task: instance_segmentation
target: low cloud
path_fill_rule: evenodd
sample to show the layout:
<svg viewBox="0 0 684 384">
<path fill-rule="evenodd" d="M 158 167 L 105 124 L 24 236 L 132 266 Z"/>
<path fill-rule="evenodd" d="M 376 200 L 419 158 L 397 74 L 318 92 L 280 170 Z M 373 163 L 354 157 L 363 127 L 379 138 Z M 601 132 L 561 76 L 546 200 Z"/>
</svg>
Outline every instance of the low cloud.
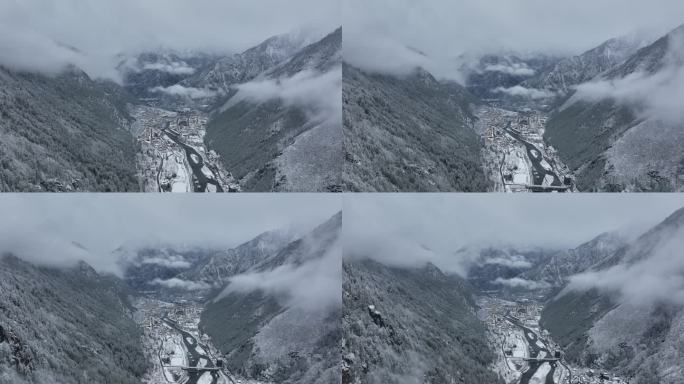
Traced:
<svg viewBox="0 0 684 384">
<path fill-rule="evenodd" d="M 684 259 L 681 251 L 684 247 L 684 230 L 679 230 L 678 232 L 661 241 L 646 258 L 631 264 L 623 263 L 605 270 L 588 272 L 573 276 L 565 292 L 572 291 L 585 291 L 591 289 L 597 289 L 605 293 L 618 295 L 623 302 L 650 304 L 657 302 L 673 303 L 684 306 Z"/>
<path fill-rule="evenodd" d="M 273 79 L 261 79 L 235 86 L 238 92 L 229 102 L 228 107 L 244 100 L 261 103 L 271 100 L 280 100 L 287 106 L 293 106 L 302 108 L 310 114 L 311 118 L 323 121 L 341 122 L 342 118 L 342 72 L 341 67 L 338 66 L 328 72 L 322 73 L 311 70 L 304 70 L 289 78 Z"/>
<path fill-rule="evenodd" d="M 168 87 L 164 87 L 158 86 L 150 89 L 151 92 L 158 92 L 176 96 L 187 97 L 185 98 L 196 99 L 209 98 L 217 96 L 220 93 L 208 89 L 204 89 L 189 87 L 184 87 L 180 85 L 176 84 Z"/>
<path fill-rule="evenodd" d="M 272 36 L 292 31 L 316 38 L 340 25 L 339 4 L 332 0 L 298 0 L 294 3 L 275 0 L 230 0 L 198 0 L 191 2 L 172 0 L 133 0 L 99 1 L 65 0 L 57 2 L 49 0 L 0 1 L 0 65 L 20 70 L 53 74 L 63 70 L 66 65 L 74 64 L 94 78 L 104 77 L 117 81 L 121 80 L 116 68 L 122 57 L 135 57 L 140 53 L 163 49 L 223 53 L 241 52 Z M 180 68 L 165 68 L 174 71 L 188 71 Z"/>
<path fill-rule="evenodd" d="M 493 91 L 497 93 L 501 93 L 516 97 L 522 97 L 532 99 L 540 99 L 549 98 L 555 96 L 555 93 L 550 91 L 532 88 L 527 88 L 518 85 L 510 88 L 498 87 Z"/>
<path fill-rule="evenodd" d="M 519 255 L 515 255 L 508 257 L 498 257 L 487 259 L 484 264 L 500 265 L 513 268 L 518 268 L 522 269 L 527 268 L 532 268 L 532 263 L 526 260 L 523 256 Z"/>
<path fill-rule="evenodd" d="M 149 63 L 144 65 L 142 69 L 149 70 L 155 70 L 165 72 L 172 74 L 180 74 L 178 75 L 193 74 L 195 71 L 195 69 L 182 62 L 172 62 L 168 63 Z"/>
<path fill-rule="evenodd" d="M 499 72 L 512 75 L 519 76 L 533 76 L 536 72 L 523 63 L 510 63 L 512 64 L 505 65 L 503 64 L 489 65 L 485 67 L 485 71 L 495 72 Z"/>
<path fill-rule="evenodd" d="M 180 289 L 189 291 L 202 290 L 206 290 L 211 288 L 211 285 L 203 282 L 197 282 L 184 280 L 177 278 L 165 279 L 167 280 L 159 279 L 155 279 L 149 283 L 154 285 L 158 285 L 163 287 L 175 289 Z"/>
<path fill-rule="evenodd" d="M 312 310 L 330 307 L 338 307 L 342 305 L 342 294 L 341 290 L 342 282 L 342 246 L 339 239 L 326 253 L 323 257 L 311 260 L 297 266 L 291 264 L 283 265 L 269 271 L 248 273 L 232 277 L 229 284 L 217 298 L 217 301 L 233 292 L 248 292 L 260 290 L 283 299 L 285 305 Z"/>
<path fill-rule="evenodd" d="M 659 120 L 671 124 L 681 124 L 684 120 L 684 109 L 681 104 L 684 99 L 684 54 L 684 28 L 681 28 L 670 36 L 668 52 L 665 57 L 665 65 L 655 73 L 650 73 L 643 71 L 636 72 L 621 78 L 613 79 L 599 79 L 576 86 L 576 93 L 566 106 L 579 100 L 594 102 L 607 99 L 613 100 L 619 104 L 633 108 L 644 118 Z"/>
<path fill-rule="evenodd" d="M 142 260 L 141 264 L 156 265 L 165 266 L 165 267 L 181 269 L 189 268 L 191 265 L 191 263 L 185 260 L 180 256 L 172 256 L 168 258 L 154 257 L 150 258 L 146 258 Z"/>
<path fill-rule="evenodd" d="M 549 288 L 551 286 L 545 282 L 540 282 L 528 280 L 516 277 L 510 279 L 498 278 L 492 282 L 495 284 L 501 285 L 513 288 L 521 288 L 529 290 L 533 290 Z"/>
<path fill-rule="evenodd" d="M 371 258 L 384 264 L 400 267 L 420 267 L 429 262 L 446 272 L 467 276 L 469 269 L 481 263 L 481 249 L 489 248 L 519 251 L 510 253 L 515 256 L 527 250 L 538 249 L 557 250 L 574 248 L 605 232 L 619 230 L 628 226 L 634 232 L 642 233 L 684 205 L 684 196 L 653 196 L 633 194 L 616 196 L 602 195 L 584 196 L 578 195 L 561 201 L 553 196 L 528 195 L 502 196 L 491 194 L 458 195 L 442 194 L 417 196 L 412 194 L 382 195 L 359 195 L 344 197 L 344 258 L 357 259 Z M 524 266 L 520 259 L 512 258 L 510 263 Z"/>
</svg>

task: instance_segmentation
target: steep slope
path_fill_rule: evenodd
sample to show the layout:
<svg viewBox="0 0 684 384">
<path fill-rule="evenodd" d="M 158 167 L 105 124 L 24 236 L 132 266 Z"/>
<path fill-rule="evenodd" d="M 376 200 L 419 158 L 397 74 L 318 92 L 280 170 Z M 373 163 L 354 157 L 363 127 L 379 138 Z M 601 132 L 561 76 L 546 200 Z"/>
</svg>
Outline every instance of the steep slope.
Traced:
<svg viewBox="0 0 684 384">
<path fill-rule="evenodd" d="M 278 90 L 275 94 L 262 100 L 243 98 L 241 93 L 233 90 L 229 101 L 209 122 L 205 139 L 208 146 L 218 152 L 226 166 L 240 181 L 243 191 L 338 191 L 340 186 L 342 155 L 342 138 L 339 113 L 321 110 L 310 101 L 304 106 L 297 102 L 306 96 L 293 94 L 304 81 L 311 84 L 322 79 L 341 82 L 341 54 L 342 30 L 338 29 L 321 40 L 303 48 L 288 60 L 265 71 L 256 81 Z M 334 97 L 337 93 L 321 95 L 321 98 Z M 293 95 L 294 101 L 285 98 L 288 93 Z M 317 86 L 312 92 L 321 92 Z"/>
<path fill-rule="evenodd" d="M 562 160 L 577 173 L 577 187 L 584 191 L 669 191 L 683 189 L 681 179 L 684 174 L 684 154 L 681 150 L 684 139 L 683 121 L 674 122 L 647 111 L 643 100 L 629 102 L 611 97 L 592 100 L 575 93 L 548 121 L 545 136 L 546 141 L 557 148 Z M 629 82 L 640 79 L 650 79 L 657 81 L 658 73 L 669 67 L 681 71 L 684 63 L 676 52 L 681 49 L 681 40 L 684 33 L 683 26 L 642 49 L 621 64 L 607 71 L 592 81 L 615 87 L 617 83 L 629 87 Z M 668 103 L 662 99 L 660 103 Z"/>
<path fill-rule="evenodd" d="M 306 45 L 306 40 L 301 35 L 285 34 L 271 37 L 258 45 L 241 53 L 220 58 L 202 68 L 191 76 L 181 81 L 180 85 L 188 87 L 201 88 L 230 93 L 231 86 L 251 80 L 265 71 L 287 60 Z"/>
<path fill-rule="evenodd" d="M 576 287 L 571 290 L 566 290 L 547 304 L 542 312 L 541 323 L 563 347 L 569 361 L 598 368 L 607 368 L 619 372 L 624 376 L 633 377 L 636 384 L 655 383 L 672 384 L 684 381 L 684 366 L 680 363 L 684 357 L 684 305 L 673 297 L 672 301 L 664 297 L 650 296 L 642 291 L 658 288 L 650 285 L 627 297 L 618 290 Z M 595 279 L 603 280 L 616 277 L 615 273 L 626 273 L 632 270 L 640 271 L 629 284 L 639 284 L 638 277 L 657 264 L 665 265 L 670 277 L 661 277 L 655 284 L 684 276 L 684 271 L 676 270 L 682 266 L 672 261 L 677 259 L 684 226 L 684 209 L 677 212 L 632 243 L 592 266 L 588 271 L 596 274 Z M 667 294 L 676 295 L 676 291 Z"/>
<path fill-rule="evenodd" d="M 641 39 L 623 37 L 611 39 L 596 47 L 579 55 L 564 59 L 559 62 L 551 69 L 540 73 L 534 77 L 525 81 L 521 85 L 528 88 L 544 89 L 563 94 L 571 93 L 574 86 L 581 84 L 594 78 L 600 74 L 620 64 L 637 52 L 645 44 Z"/>
<path fill-rule="evenodd" d="M 490 186 L 485 177 L 480 154 L 482 142 L 471 126 L 472 118 L 468 105 L 475 100 L 464 88 L 454 83 L 441 83 L 424 70 L 416 70 L 411 76 L 399 77 L 367 73 L 345 63 L 343 69 L 343 121 L 345 158 L 343 174 L 344 189 L 350 191 L 487 191 Z"/>
<path fill-rule="evenodd" d="M 6 256 L 0 259 L 0 383 L 75 383 L 94 382 L 139 383 L 147 367 L 140 343 L 141 334 L 131 317 L 132 308 L 126 300 L 126 292 L 121 283 L 114 278 L 100 276 L 91 268 L 84 263 L 70 269 L 56 269 L 37 267 L 12 256 Z"/>
<path fill-rule="evenodd" d="M 226 355 L 226 363 L 231 371 L 248 378 L 279 383 L 308 383 L 325 384 L 339 382 L 340 305 L 315 305 L 288 300 L 286 292 L 260 289 L 246 291 L 230 290 L 230 284 L 225 291 L 207 304 L 201 316 L 200 329 L 211 337 L 212 342 Z M 277 270 L 281 279 L 283 274 L 311 263 L 321 262 L 325 259 L 335 261 L 335 255 L 330 252 L 341 252 L 339 242 L 342 218 L 339 213 L 304 237 L 289 244 L 272 257 L 267 259 L 249 270 L 252 274 L 266 274 L 255 278 L 264 279 L 270 273 Z"/>
<path fill-rule="evenodd" d="M 370 260 L 345 260 L 343 264 L 344 277 L 343 292 L 344 307 L 343 326 L 343 383 L 496 383 L 501 381 L 487 368 L 494 356 L 485 338 L 485 327 L 476 317 L 474 304 L 469 291 L 463 280 L 453 276 L 448 276 L 432 265 L 417 269 L 406 269 L 389 267 Z"/>
<path fill-rule="evenodd" d="M 555 287 L 563 286 L 567 283 L 569 277 L 578 273 L 586 270 L 592 266 L 601 262 L 623 247 L 627 245 L 627 240 L 619 234 L 610 232 L 602 234 L 591 240 L 575 248 L 559 252 L 553 254 L 543 262 L 524 272 L 521 276 L 523 278 L 540 282 L 545 282 Z"/>
<path fill-rule="evenodd" d="M 137 147 L 127 127 L 129 123 L 125 107 L 126 102 L 130 100 L 120 88 L 114 84 L 94 82 L 83 72 L 73 67 L 56 76 L 13 72 L 0 67 L 0 191 L 139 191 L 135 160 Z"/>
<path fill-rule="evenodd" d="M 275 255 L 293 239 L 289 234 L 274 231 L 272 232 L 266 232 L 247 242 L 227 251 L 219 251 L 208 257 L 203 258 L 198 263 L 187 270 L 181 273 L 176 277 L 190 281 L 199 281 L 209 283 L 221 283 L 227 278 L 247 271 Z"/>
</svg>

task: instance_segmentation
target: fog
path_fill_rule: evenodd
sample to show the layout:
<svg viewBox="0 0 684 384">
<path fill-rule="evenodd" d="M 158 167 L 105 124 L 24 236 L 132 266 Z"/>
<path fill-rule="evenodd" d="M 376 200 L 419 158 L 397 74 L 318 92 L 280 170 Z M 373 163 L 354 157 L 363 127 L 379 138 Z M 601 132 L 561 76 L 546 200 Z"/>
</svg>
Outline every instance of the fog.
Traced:
<svg viewBox="0 0 684 384">
<path fill-rule="evenodd" d="M 292 106 L 303 108 L 312 120 L 329 121 L 339 125 L 342 120 L 342 71 L 340 66 L 323 73 L 311 70 L 304 70 L 289 78 L 273 79 L 261 79 L 234 86 L 239 91 L 229 102 L 229 106 L 247 99 L 253 102 L 263 102 L 271 100 L 281 100 L 285 106 Z"/>
<path fill-rule="evenodd" d="M 340 25 L 340 6 L 338 0 L 294 0 L 290 1 L 270 0 L 197 0 L 192 2 L 179 0 L 124 0 L 110 1 L 88 0 L 7 0 L 0 3 L 0 64 L 16 69 L 31 70 L 54 73 L 67 64 L 76 64 L 92 76 L 119 79 L 115 67 L 121 59 L 118 54 L 128 55 L 161 47 L 181 51 L 196 50 L 220 52 L 240 52 L 274 35 L 290 32 L 295 32 L 314 37 L 321 37 Z"/>
<path fill-rule="evenodd" d="M 399 266 L 420 266 L 429 262 L 448 272 L 466 275 L 472 256 L 471 252 L 457 252 L 464 247 L 508 246 L 523 249 L 527 247 L 536 248 L 566 249 L 573 248 L 607 231 L 619 231 L 630 238 L 634 238 L 684 205 L 684 195 L 620 195 L 616 194 L 552 195 L 455 194 L 445 195 L 419 194 L 385 195 L 355 195 L 345 196 L 343 233 L 345 257 L 358 258 L 370 257 L 384 263 Z"/>
<path fill-rule="evenodd" d="M 471 0 L 438 0 L 417 2 L 409 0 L 347 0 L 343 7 L 345 61 L 367 70 L 399 74 L 420 65 L 438 77 L 462 80 L 457 64 L 457 58 L 464 53 L 477 54 L 506 51 L 514 51 L 522 53 L 539 52 L 568 55 L 579 54 L 609 39 L 627 35 L 650 36 L 662 35 L 684 22 L 684 3 L 678 0 L 633 1 L 611 0 L 596 1 L 586 0 L 549 2 L 544 0 L 495 0 L 491 1 Z"/>
<path fill-rule="evenodd" d="M 11 253 L 30 262 L 54 266 L 69 266 L 80 260 L 84 260 L 100 271 L 117 273 L 121 272 L 110 252 L 123 245 L 127 247 L 158 246 L 197 246 L 229 248 L 250 240 L 260 233 L 271 230 L 286 229 L 300 235 L 306 233 L 341 209 L 341 197 L 330 194 L 268 194 L 212 195 L 195 196 L 189 195 L 91 194 L 56 195 L 4 195 L 0 201 L 0 212 L 4 213 L 0 227 L 0 253 Z"/>
<path fill-rule="evenodd" d="M 657 240 L 653 251 L 649 253 L 647 258 L 631 263 L 623 263 L 601 271 L 592 271 L 573 276 L 567 290 L 586 290 L 595 288 L 610 294 L 617 294 L 622 302 L 628 302 L 632 304 L 668 303 L 679 305 L 684 305 L 684 258 L 681 253 L 684 248 L 684 229 L 679 229 L 673 233 L 669 232 Z"/>
<path fill-rule="evenodd" d="M 280 297 L 281 304 L 290 307 L 295 307 L 306 310 L 316 310 L 321 308 L 340 307 L 342 303 L 342 245 L 339 240 L 326 252 L 323 257 L 310 260 L 300 265 L 287 264 L 268 271 L 247 273 L 230 278 L 230 283 L 218 297 L 217 300 L 233 292 L 248 292 L 258 290 Z M 316 244 L 309 247 L 315 248 Z M 314 241 L 312 238 L 307 241 Z"/>
<path fill-rule="evenodd" d="M 684 39 L 684 28 L 680 28 L 671 34 L 663 68 L 655 73 L 649 73 L 642 71 L 631 74 L 623 78 L 611 79 L 601 79 L 582 84 L 577 87 L 577 92 L 569 102 L 573 102 L 579 99 L 590 101 L 596 101 L 604 99 L 611 99 L 620 104 L 634 108 L 643 118 L 654 119 L 671 124 L 680 124 L 684 119 L 684 109 L 681 104 L 684 99 Z"/>
</svg>

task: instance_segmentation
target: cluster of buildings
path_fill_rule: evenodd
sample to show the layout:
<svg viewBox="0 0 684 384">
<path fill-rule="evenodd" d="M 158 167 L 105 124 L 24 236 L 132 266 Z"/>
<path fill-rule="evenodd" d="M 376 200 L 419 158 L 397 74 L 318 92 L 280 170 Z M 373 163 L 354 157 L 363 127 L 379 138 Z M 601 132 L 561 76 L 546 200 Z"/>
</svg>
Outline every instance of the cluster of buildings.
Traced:
<svg viewBox="0 0 684 384">
<path fill-rule="evenodd" d="M 542 165 L 547 171 L 556 173 L 565 185 L 571 186 L 573 181 L 570 170 L 563 164 L 554 148 L 546 145 L 543 138 L 547 117 L 535 111 L 521 112 L 515 112 L 497 108 L 487 107 L 481 107 L 477 112 L 480 119 L 476 126 L 483 138 L 485 150 L 484 156 L 487 167 L 491 170 L 499 190 L 506 192 L 526 192 L 530 190 L 529 186 L 535 185 L 533 177 L 534 167 L 528 155 L 526 146 L 512 134 L 514 134 L 538 149 Z M 553 181 L 553 177 L 548 174 L 548 185 Z"/>
<path fill-rule="evenodd" d="M 506 381 L 511 384 L 518 384 L 522 375 L 529 367 L 528 363 L 525 359 L 536 356 L 531 356 L 531 348 L 521 328 L 513 322 L 523 325 L 538 334 L 538 339 L 550 353 L 543 358 L 557 360 L 554 376 L 554 384 L 629 384 L 628 380 L 608 373 L 587 368 L 571 367 L 563 360 L 563 354 L 559 345 L 553 342 L 548 332 L 539 327 L 539 323 L 542 307 L 536 300 L 528 298 L 521 298 L 514 300 L 505 300 L 492 295 L 479 298 L 480 317 L 486 324 L 489 331 L 489 338 L 496 350 L 501 353 L 495 366 L 497 370 Z"/>
<path fill-rule="evenodd" d="M 189 163 L 185 149 L 170 137 L 170 133 L 179 141 L 192 148 L 201 156 L 204 163 L 205 176 L 215 180 L 219 183 L 224 191 L 239 191 L 239 186 L 230 173 L 225 170 L 218 154 L 214 151 L 208 151 L 204 143 L 204 138 L 206 131 L 207 117 L 199 112 L 187 109 L 176 112 L 151 107 L 137 106 L 132 110 L 132 114 L 136 121 L 133 125 L 133 131 L 137 133 L 142 149 L 142 157 L 139 162 L 145 185 L 145 192 L 190 192 L 194 191 L 193 178 L 193 170 Z"/>
</svg>

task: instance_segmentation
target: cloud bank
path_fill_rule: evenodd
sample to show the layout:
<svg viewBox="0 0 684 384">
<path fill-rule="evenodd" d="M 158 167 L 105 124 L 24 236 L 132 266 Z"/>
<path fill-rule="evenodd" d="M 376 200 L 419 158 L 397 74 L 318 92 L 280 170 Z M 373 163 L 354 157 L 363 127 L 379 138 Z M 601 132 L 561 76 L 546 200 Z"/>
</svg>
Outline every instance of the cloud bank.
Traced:
<svg viewBox="0 0 684 384">
<path fill-rule="evenodd" d="M 662 303 L 671 303 L 684 306 L 684 259 L 681 252 L 684 247 L 684 230 L 680 230 L 667 238 L 661 240 L 652 253 L 646 259 L 630 264 L 620 264 L 603 271 L 592 271 L 571 277 L 567 291 L 582 291 L 592 289 L 598 289 L 606 293 L 619 295 L 621 301 L 637 304 Z"/>
<path fill-rule="evenodd" d="M 513 63 L 508 65 L 501 64 L 491 65 L 486 66 L 484 70 L 486 71 L 497 72 L 518 76 L 533 76 L 536 72 L 523 63 Z"/>
<path fill-rule="evenodd" d="M 465 53 L 480 54 L 515 51 L 523 54 L 538 52 L 574 55 L 595 47 L 609 39 L 634 33 L 653 35 L 661 35 L 681 24 L 684 4 L 677 0 L 634 1 L 606 0 L 599 2 L 588 0 L 553 2 L 541 0 L 494 0 L 490 1 L 472 0 L 437 0 L 425 1 L 399 0 L 347 0 L 343 7 L 345 61 L 367 70 L 393 74 L 410 72 L 417 66 L 423 67 L 437 77 L 458 80 L 463 78 L 457 69 L 459 56 Z"/>
<path fill-rule="evenodd" d="M 98 195 L 92 194 L 58 195 L 28 195 L 17 194 L 4 196 L 0 201 L 0 209 L 4 219 L 0 224 L 0 254 L 11 253 L 30 262 L 52 266 L 70 266 L 82 259 L 101 272 L 121 273 L 117 258 L 112 257 L 112 252 L 121 246 L 130 249 L 141 247 L 171 247 L 231 248 L 250 240 L 264 231 L 290 229 L 294 235 L 305 234 L 340 210 L 342 204 L 339 197 L 325 194 L 253 194 L 229 196 L 204 196 L 200 199 L 192 196 L 174 195 L 165 196 L 138 194 Z"/>
<path fill-rule="evenodd" d="M 576 87 L 577 92 L 571 102 L 579 99 L 594 102 L 610 98 L 620 104 L 634 108 L 644 118 L 659 120 L 671 124 L 681 124 L 684 120 L 684 109 L 681 104 L 684 99 L 684 49 L 684 27 L 672 34 L 670 39 L 664 67 L 654 73 L 642 71 L 630 74 L 626 77 L 614 79 L 600 79 L 582 84 Z"/>
<path fill-rule="evenodd" d="M 304 70 L 289 78 L 273 79 L 260 79 L 235 86 L 238 92 L 229 102 L 229 106 L 244 100 L 260 103 L 275 99 L 280 100 L 287 106 L 292 106 L 302 108 L 308 112 L 311 118 L 318 120 L 335 122 L 339 124 L 342 120 L 342 70 L 339 66 L 323 74 L 312 70 Z"/>
<path fill-rule="evenodd" d="M 494 280 L 494 284 L 506 286 L 512 288 L 520 288 L 528 290 L 535 290 L 549 288 L 550 286 L 548 283 L 528 280 L 516 277 L 508 279 L 505 279 L 500 277 Z"/>
<path fill-rule="evenodd" d="M 158 278 L 151 281 L 151 284 L 174 289 L 180 289 L 189 291 L 202 290 L 206 290 L 211 288 L 211 285 L 203 282 L 197 282 L 184 280 L 177 278 L 172 278 L 164 280 Z"/>
<path fill-rule="evenodd" d="M 229 284 L 217 298 L 217 301 L 233 292 L 249 292 L 259 290 L 282 298 L 284 305 L 309 310 L 314 310 L 333 306 L 339 308 L 342 304 L 342 243 L 338 240 L 323 257 L 311 260 L 299 265 L 287 264 L 268 271 L 247 273 L 230 278 Z"/>
<path fill-rule="evenodd" d="M 208 98 L 216 96 L 220 93 L 207 89 L 196 88 L 190 87 L 184 87 L 178 84 L 176 84 L 171 86 L 167 87 L 158 86 L 150 89 L 150 92 L 158 92 L 168 94 L 168 95 L 179 96 L 192 99 L 197 99 Z"/>
<path fill-rule="evenodd" d="M 540 99 L 549 98 L 555 96 L 555 93 L 550 91 L 532 88 L 527 88 L 517 85 L 509 88 L 499 87 L 494 90 L 494 92 L 499 93 L 503 93 L 511 96 L 520 97 L 531 99 Z"/>
<path fill-rule="evenodd" d="M 171 62 L 167 64 L 163 63 L 148 63 L 143 66 L 143 69 L 148 70 L 155 70 L 165 72 L 172 74 L 187 75 L 195 73 L 195 69 L 182 62 Z"/>
<path fill-rule="evenodd" d="M 574 248 L 602 233 L 628 228 L 633 233 L 640 233 L 654 225 L 684 205 L 684 196 L 652 195 L 569 195 L 565 196 L 537 195 L 521 195 L 509 196 L 492 194 L 442 195 L 437 194 L 367 195 L 345 195 L 343 232 L 345 258 L 372 258 L 385 264 L 409 267 L 418 267 L 430 262 L 447 272 L 466 276 L 469 268 L 477 259 L 479 252 L 461 252 L 462 249 L 477 249 L 491 246 L 516 249 L 530 249 L 539 248 L 557 250 Z M 513 263 L 522 261 L 511 258 Z"/>
<path fill-rule="evenodd" d="M 68 64 L 75 64 L 94 77 L 103 77 L 118 80 L 118 73 L 115 68 L 121 59 L 120 54 L 130 56 L 140 52 L 163 48 L 180 51 L 240 52 L 274 35 L 290 32 L 300 32 L 315 38 L 321 37 L 341 24 L 339 2 L 335 0 L 295 0 L 291 1 L 269 0 L 198 0 L 190 2 L 179 0 L 126 0 L 108 1 L 86 0 L 20 0 L 0 1 L 0 64 L 15 69 L 55 73 Z"/>
</svg>

